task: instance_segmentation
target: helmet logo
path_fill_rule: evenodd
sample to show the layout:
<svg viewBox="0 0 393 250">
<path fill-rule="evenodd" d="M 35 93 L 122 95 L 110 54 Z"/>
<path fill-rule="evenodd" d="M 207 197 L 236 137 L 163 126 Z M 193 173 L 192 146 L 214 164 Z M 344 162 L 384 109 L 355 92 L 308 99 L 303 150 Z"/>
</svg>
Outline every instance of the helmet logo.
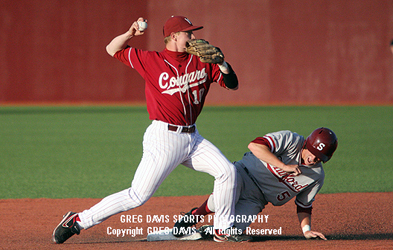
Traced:
<svg viewBox="0 0 393 250">
<path fill-rule="evenodd" d="M 323 150 L 326 145 L 323 143 L 319 143 L 319 145 L 317 147 L 318 150 L 321 151 Z"/>
</svg>

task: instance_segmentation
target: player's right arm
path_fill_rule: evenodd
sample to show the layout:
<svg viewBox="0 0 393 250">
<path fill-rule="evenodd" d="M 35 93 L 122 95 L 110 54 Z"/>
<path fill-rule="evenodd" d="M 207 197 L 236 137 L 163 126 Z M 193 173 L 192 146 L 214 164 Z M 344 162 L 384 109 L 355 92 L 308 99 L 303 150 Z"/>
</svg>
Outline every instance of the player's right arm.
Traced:
<svg viewBox="0 0 393 250">
<path fill-rule="evenodd" d="M 263 161 L 269 164 L 279 168 L 283 170 L 288 173 L 292 174 L 296 176 L 302 173 L 297 165 L 286 165 L 273 154 L 268 146 L 260 143 L 255 142 L 251 142 L 248 146 L 248 147 L 253 154 L 258 158 Z"/>
<path fill-rule="evenodd" d="M 132 24 L 128 31 L 114 38 L 106 47 L 106 49 L 107 53 L 113 57 L 115 53 L 126 48 L 128 44 L 128 41 L 135 36 L 143 35 L 145 33 L 138 30 L 139 27 L 137 21 L 142 21 L 146 20 L 141 17 L 139 19 Z"/>
</svg>

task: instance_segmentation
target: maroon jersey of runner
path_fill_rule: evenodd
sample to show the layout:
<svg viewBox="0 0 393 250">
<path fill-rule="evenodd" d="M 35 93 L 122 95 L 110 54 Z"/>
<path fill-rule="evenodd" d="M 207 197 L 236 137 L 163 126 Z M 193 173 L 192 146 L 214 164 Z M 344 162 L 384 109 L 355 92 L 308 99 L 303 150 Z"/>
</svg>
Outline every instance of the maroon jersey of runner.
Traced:
<svg viewBox="0 0 393 250">
<path fill-rule="evenodd" d="M 130 67 L 136 69 L 145 81 L 145 89 L 147 109 L 150 120 L 158 120 L 172 124 L 185 126 L 194 124 L 203 107 L 211 83 L 216 82 L 225 87 L 222 74 L 217 65 L 215 64 L 202 63 L 198 57 L 189 54 L 185 52 L 172 52 L 166 49 L 160 52 L 152 51 L 146 51 L 130 47 L 117 52 L 114 57 Z"/>
</svg>

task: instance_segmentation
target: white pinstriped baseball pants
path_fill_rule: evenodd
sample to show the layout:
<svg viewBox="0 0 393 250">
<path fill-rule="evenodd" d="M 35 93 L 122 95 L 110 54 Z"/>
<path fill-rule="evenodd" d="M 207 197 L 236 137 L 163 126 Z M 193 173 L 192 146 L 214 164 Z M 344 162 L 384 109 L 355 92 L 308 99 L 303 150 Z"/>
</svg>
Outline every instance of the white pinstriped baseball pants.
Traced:
<svg viewBox="0 0 393 250">
<path fill-rule="evenodd" d="M 210 142 L 202 137 L 197 130 L 193 133 L 184 133 L 168 131 L 168 124 L 160 121 L 153 121 L 144 134 L 143 143 L 143 154 L 142 159 L 136 171 L 130 188 L 108 196 L 89 209 L 79 213 L 81 227 L 87 229 L 102 222 L 108 218 L 121 212 L 127 211 L 142 205 L 152 196 L 167 176 L 180 164 L 182 164 L 194 170 L 207 173 L 211 175 L 215 178 L 213 191 L 215 195 L 214 203 L 216 211 L 214 227 L 217 229 L 227 229 L 233 225 L 231 219 L 234 215 L 234 202 L 236 186 L 236 171 L 234 165 L 223 155 L 219 149 Z"/>
</svg>

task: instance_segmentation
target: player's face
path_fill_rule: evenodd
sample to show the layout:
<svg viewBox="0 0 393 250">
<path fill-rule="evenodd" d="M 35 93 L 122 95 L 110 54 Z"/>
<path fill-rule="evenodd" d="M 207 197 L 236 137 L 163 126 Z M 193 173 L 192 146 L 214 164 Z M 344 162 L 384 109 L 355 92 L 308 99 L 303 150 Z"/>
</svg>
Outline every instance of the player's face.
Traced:
<svg viewBox="0 0 393 250">
<path fill-rule="evenodd" d="M 313 154 L 307 149 L 303 149 L 301 155 L 302 153 L 302 164 L 306 166 L 312 166 L 320 162 L 321 162 L 321 160 Z"/>
<path fill-rule="evenodd" d="M 195 37 L 192 31 L 189 31 L 185 32 L 179 32 L 177 36 L 177 44 L 179 48 L 184 48 L 184 52 L 186 48 L 186 42 L 191 39 L 195 39 Z"/>
</svg>

